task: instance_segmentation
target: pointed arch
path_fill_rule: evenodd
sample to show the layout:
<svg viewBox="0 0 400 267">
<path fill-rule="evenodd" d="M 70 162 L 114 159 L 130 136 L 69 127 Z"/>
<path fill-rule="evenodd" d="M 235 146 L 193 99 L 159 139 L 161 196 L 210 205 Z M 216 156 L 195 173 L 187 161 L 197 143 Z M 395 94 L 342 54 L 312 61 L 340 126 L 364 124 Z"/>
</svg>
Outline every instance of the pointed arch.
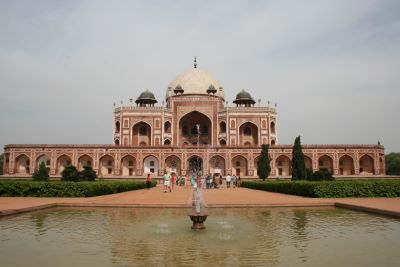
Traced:
<svg viewBox="0 0 400 267">
<path fill-rule="evenodd" d="M 83 167 L 88 166 L 93 167 L 93 158 L 90 156 L 86 154 L 81 155 L 78 159 L 78 170 L 81 171 L 83 170 Z"/>
<path fill-rule="evenodd" d="M 139 121 L 141 122 L 138 122 L 132 126 L 132 141 L 131 143 L 135 146 L 147 146 L 151 145 L 151 136 L 152 138 L 151 131 L 151 125 L 143 121 Z"/>
<path fill-rule="evenodd" d="M 258 126 L 255 124 L 251 122 L 246 122 L 242 124 L 241 124 L 239 128 L 239 138 L 240 145 L 251 146 L 257 145 L 259 144 L 258 131 Z"/>
<path fill-rule="evenodd" d="M 137 171 L 136 166 L 137 168 L 137 164 L 136 159 L 134 156 L 130 155 L 126 155 L 121 158 L 121 175 L 124 176 L 135 176 Z"/>
<path fill-rule="evenodd" d="M 30 174 L 30 157 L 29 157 L 25 154 L 19 154 L 15 159 L 15 166 L 14 173 L 17 174 Z"/>
<path fill-rule="evenodd" d="M 275 162 L 276 170 L 276 175 L 279 176 L 290 176 L 291 174 L 291 160 L 288 156 L 284 155 L 280 155 L 280 156 L 276 158 Z"/>
<path fill-rule="evenodd" d="M 193 145 L 200 144 L 212 144 L 212 129 L 213 125 L 209 117 L 202 113 L 197 111 L 192 111 L 183 116 L 179 121 L 179 144 L 183 144 L 186 142 Z"/>
<path fill-rule="evenodd" d="M 48 170 L 49 172 L 51 165 L 51 163 L 50 156 L 46 154 L 42 154 L 38 156 L 36 160 L 36 164 L 35 168 L 38 169 L 39 169 L 40 164 L 43 162 Z"/>
<path fill-rule="evenodd" d="M 359 161 L 360 171 L 359 169 L 360 175 L 370 175 L 374 174 L 374 159 L 370 155 L 366 154 L 361 157 L 360 157 Z"/>
<path fill-rule="evenodd" d="M 319 170 L 323 171 L 327 171 L 333 174 L 333 161 L 332 157 L 331 157 L 327 155 L 323 155 L 318 158 L 318 166 Z"/>
<path fill-rule="evenodd" d="M 181 175 L 181 159 L 177 156 L 173 155 L 166 157 L 165 162 L 166 170 L 177 175 Z"/>
<path fill-rule="evenodd" d="M 218 155 L 214 156 L 209 160 L 209 173 L 214 175 L 215 174 L 225 175 L 225 160 L 222 156 Z"/>
<path fill-rule="evenodd" d="M 248 171 L 247 164 L 248 166 L 247 160 L 245 157 L 238 155 L 234 157 L 233 157 L 231 162 L 232 170 L 232 175 L 241 176 L 246 176 L 248 175 Z"/>
<path fill-rule="evenodd" d="M 63 154 L 57 158 L 56 165 L 56 170 L 58 175 L 61 175 L 62 172 L 66 166 L 70 166 L 72 162 L 71 157 L 65 154 Z"/>
<path fill-rule="evenodd" d="M 151 173 L 155 175 L 158 175 L 159 169 L 159 161 L 157 157 L 153 155 L 147 155 L 143 160 L 144 173 L 146 174 Z"/>
<path fill-rule="evenodd" d="M 353 175 L 355 174 L 354 161 L 352 157 L 348 155 L 344 155 L 339 158 L 339 174 L 342 175 Z"/>
<path fill-rule="evenodd" d="M 114 166 L 115 164 L 114 159 L 115 158 L 108 154 L 101 156 L 99 160 L 100 165 L 99 168 L 99 172 L 101 176 L 110 176 L 114 174 Z"/>
</svg>

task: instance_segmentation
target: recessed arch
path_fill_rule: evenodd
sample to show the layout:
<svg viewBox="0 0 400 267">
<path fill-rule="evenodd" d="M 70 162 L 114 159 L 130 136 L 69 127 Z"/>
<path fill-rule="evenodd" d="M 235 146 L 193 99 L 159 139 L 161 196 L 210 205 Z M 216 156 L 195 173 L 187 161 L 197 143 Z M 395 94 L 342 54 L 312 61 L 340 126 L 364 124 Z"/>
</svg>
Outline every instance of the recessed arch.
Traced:
<svg viewBox="0 0 400 267">
<path fill-rule="evenodd" d="M 277 133 L 276 132 L 275 126 L 275 122 L 273 120 L 270 124 L 270 132 L 273 134 Z"/>
<path fill-rule="evenodd" d="M 319 170 L 323 171 L 327 171 L 332 174 L 333 174 L 333 160 L 330 156 L 326 155 L 322 155 L 322 156 L 318 158 L 318 166 Z"/>
<path fill-rule="evenodd" d="M 93 167 L 93 158 L 90 156 L 86 154 L 82 155 L 78 158 L 78 170 L 81 171 L 82 171 L 85 166 L 88 166 Z"/>
<path fill-rule="evenodd" d="M 60 175 L 66 166 L 70 166 L 72 163 L 71 157 L 69 155 L 63 154 L 57 158 L 56 165 L 57 174 Z"/>
<path fill-rule="evenodd" d="M 159 162 L 157 157 L 152 155 L 148 155 L 150 156 L 145 157 L 143 161 L 144 171 L 145 174 L 147 174 L 151 173 L 155 175 L 158 175 L 159 169 Z"/>
<path fill-rule="evenodd" d="M 259 141 L 258 134 L 258 126 L 255 124 L 251 122 L 246 122 L 242 124 L 241 124 L 239 128 L 240 145 L 244 145 L 249 146 L 258 145 Z"/>
<path fill-rule="evenodd" d="M 238 156 L 233 157 L 231 161 L 232 170 L 232 175 L 241 176 L 247 176 L 248 174 L 247 161 L 245 157 L 241 156 L 238 155 Z"/>
<path fill-rule="evenodd" d="M 118 121 L 116 121 L 115 126 L 115 133 L 119 133 L 120 131 L 120 122 Z"/>
<path fill-rule="evenodd" d="M 167 133 L 171 133 L 171 127 L 172 129 L 171 125 L 171 122 L 167 121 L 164 123 L 164 132 Z"/>
<path fill-rule="evenodd" d="M 374 159 L 370 155 L 366 154 L 361 157 L 360 156 L 359 163 L 360 169 L 359 171 L 361 175 L 370 175 L 374 174 Z"/>
<path fill-rule="evenodd" d="M 183 144 L 185 141 L 189 144 L 195 145 L 200 144 L 212 144 L 212 125 L 211 121 L 208 116 L 200 112 L 196 111 L 192 111 L 182 117 L 179 121 L 179 133 L 181 133 L 179 136 L 179 144 Z"/>
<path fill-rule="evenodd" d="M 41 155 L 37 157 L 36 162 L 36 169 L 39 169 L 40 164 L 43 162 L 45 165 L 48 171 L 50 170 L 51 164 L 50 156 L 49 156 L 46 154 L 41 154 Z"/>
<path fill-rule="evenodd" d="M 352 157 L 348 155 L 344 155 L 339 158 L 339 171 L 340 175 L 354 175 L 355 173 L 354 165 L 354 161 Z"/>
<path fill-rule="evenodd" d="M 30 172 L 30 158 L 25 154 L 21 154 L 17 156 L 15 160 L 15 166 L 14 173 L 19 174 L 29 174 Z"/>
<path fill-rule="evenodd" d="M 132 144 L 138 146 L 136 145 L 143 146 L 147 146 L 151 145 L 151 127 L 148 123 L 141 121 L 133 125 L 132 130 Z"/>
<path fill-rule="evenodd" d="M 221 121 L 219 124 L 220 133 L 226 133 L 226 122 L 225 121 Z"/>
<path fill-rule="evenodd" d="M 99 170 L 100 175 L 105 176 L 109 176 L 114 175 L 114 166 L 115 164 L 114 159 L 115 158 L 110 155 L 106 154 L 107 155 L 103 155 L 99 160 L 100 165 Z"/>
<path fill-rule="evenodd" d="M 134 156 L 130 155 L 125 155 L 121 160 L 121 175 L 124 176 L 135 176 L 136 174 L 136 165 L 137 167 L 136 159 Z"/>
<path fill-rule="evenodd" d="M 214 175 L 216 174 L 225 175 L 225 160 L 222 156 L 216 155 L 217 156 L 213 156 L 209 161 L 209 173 Z"/>
<path fill-rule="evenodd" d="M 200 156 L 196 155 L 192 155 L 192 156 L 188 158 L 188 162 L 187 167 L 188 165 L 188 170 L 187 170 L 190 175 L 194 174 L 198 174 L 198 173 L 202 174 L 203 172 L 203 160 Z"/>
<path fill-rule="evenodd" d="M 181 159 L 177 156 L 173 155 L 166 157 L 165 162 L 166 170 L 177 175 L 181 175 Z"/>
<path fill-rule="evenodd" d="M 275 163 L 276 172 L 276 176 L 290 176 L 291 174 L 291 161 L 289 157 L 285 155 L 280 155 L 280 156 L 276 158 Z"/>
<path fill-rule="evenodd" d="M 313 170 L 312 163 L 312 158 L 306 155 L 304 155 L 304 160 L 306 169 L 310 170 L 311 171 Z"/>
</svg>

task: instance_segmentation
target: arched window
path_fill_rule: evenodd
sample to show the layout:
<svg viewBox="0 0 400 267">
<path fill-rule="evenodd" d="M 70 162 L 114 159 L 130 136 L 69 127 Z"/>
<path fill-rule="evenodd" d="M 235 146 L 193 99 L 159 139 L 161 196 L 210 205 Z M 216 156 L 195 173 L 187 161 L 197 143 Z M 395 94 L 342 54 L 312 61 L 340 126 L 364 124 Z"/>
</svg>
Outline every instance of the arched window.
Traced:
<svg viewBox="0 0 400 267">
<path fill-rule="evenodd" d="M 271 141 L 271 146 L 275 145 L 276 141 L 274 139 L 272 140 Z"/>
<path fill-rule="evenodd" d="M 271 133 L 275 134 L 275 122 L 271 122 L 270 127 Z"/>
<path fill-rule="evenodd" d="M 251 134 L 251 127 L 246 126 L 245 128 L 244 126 L 243 132 L 245 136 L 251 136 L 252 132 Z"/>
<path fill-rule="evenodd" d="M 168 120 L 166 123 L 165 121 L 164 128 L 164 132 L 167 133 L 171 133 L 171 124 Z"/>
<path fill-rule="evenodd" d="M 240 167 L 240 161 L 236 161 L 236 167 Z"/>
<path fill-rule="evenodd" d="M 118 120 L 115 124 L 115 132 L 118 133 L 120 132 L 120 123 Z"/>
<path fill-rule="evenodd" d="M 220 145 L 223 146 L 227 145 L 226 144 L 226 141 L 223 139 L 220 140 Z"/>
<path fill-rule="evenodd" d="M 226 133 L 226 123 L 225 122 L 221 122 L 220 125 L 220 133 Z"/>
<path fill-rule="evenodd" d="M 144 125 L 140 127 L 139 130 L 139 135 L 144 136 L 148 135 L 147 134 L 147 127 Z"/>
<path fill-rule="evenodd" d="M 119 145 L 120 144 L 119 139 L 116 139 L 115 142 L 116 145 Z"/>
<path fill-rule="evenodd" d="M 171 145 L 171 141 L 168 139 L 167 139 L 164 141 L 164 145 Z"/>
</svg>

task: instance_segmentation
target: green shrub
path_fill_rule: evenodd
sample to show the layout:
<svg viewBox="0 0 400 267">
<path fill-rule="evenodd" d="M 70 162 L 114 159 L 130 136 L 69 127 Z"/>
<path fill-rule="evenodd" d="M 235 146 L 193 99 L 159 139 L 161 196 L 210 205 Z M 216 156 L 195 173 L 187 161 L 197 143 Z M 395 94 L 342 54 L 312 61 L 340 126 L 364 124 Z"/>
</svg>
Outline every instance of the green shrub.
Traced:
<svg viewBox="0 0 400 267">
<path fill-rule="evenodd" d="M 91 166 L 84 166 L 82 171 L 79 174 L 79 180 L 82 181 L 95 181 L 96 177 L 97 179 L 97 175 L 96 173 L 92 168 Z"/>
<path fill-rule="evenodd" d="M 41 162 L 39 166 L 39 169 L 34 172 L 32 176 L 32 180 L 37 181 L 48 181 L 49 179 L 49 171 L 46 167 L 45 163 L 43 162 Z"/>
<path fill-rule="evenodd" d="M 146 188 L 146 183 L 143 181 L 108 181 L 86 182 L 77 182 L 55 181 L 42 182 L 42 181 L 35 182 L 27 180 L 23 181 L 13 180 L 0 181 L 0 196 L 41 197 L 89 197 L 117 193 Z M 152 181 L 152 187 L 156 186 L 156 182 Z"/>
<path fill-rule="evenodd" d="M 76 167 L 71 165 L 70 166 L 66 166 L 62 172 L 61 173 L 61 180 L 64 181 L 78 181 L 79 179 L 79 173 Z"/>
<path fill-rule="evenodd" d="M 310 197 L 327 198 L 361 197 L 400 197 L 400 180 L 355 180 L 351 181 L 321 181 L 317 182 L 313 181 L 270 181 L 266 182 L 254 181 L 243 181 L 241 185 L 243 187 L 273 192 Z"/>
<path fill-rule="evenodd" d="M 335 179 L 329 171 L 325 171 L 321 170 L 313 173 L 309 176 L 308 176 L 307 180 L 312 181 L 331 181 Z"/>
</svg>

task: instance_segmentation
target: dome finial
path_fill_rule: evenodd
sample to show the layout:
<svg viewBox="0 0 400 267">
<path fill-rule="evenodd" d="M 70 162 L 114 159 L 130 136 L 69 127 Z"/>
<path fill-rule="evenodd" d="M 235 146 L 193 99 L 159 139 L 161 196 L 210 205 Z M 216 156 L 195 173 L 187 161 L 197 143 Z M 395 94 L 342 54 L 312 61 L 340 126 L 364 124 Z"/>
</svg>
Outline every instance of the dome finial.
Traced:
<svg viewBox="0 0 400 267">
<path fill-rule="evenodd" d="M 197 64 L 196 55 L 194 58 L 194 68 L 197 68 Z"/>
</svg>

